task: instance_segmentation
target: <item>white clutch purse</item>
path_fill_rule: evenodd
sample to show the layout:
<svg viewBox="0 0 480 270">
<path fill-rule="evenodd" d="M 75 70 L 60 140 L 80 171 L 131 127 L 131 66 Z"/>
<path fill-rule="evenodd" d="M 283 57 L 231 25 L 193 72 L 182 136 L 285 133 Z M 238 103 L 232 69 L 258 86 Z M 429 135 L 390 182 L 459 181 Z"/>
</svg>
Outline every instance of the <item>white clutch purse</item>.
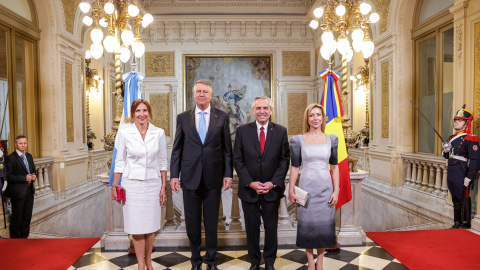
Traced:
<svg viewBox="0 0 480 270">
<path fill-rule="evenodd" d="M 298 204 L 302 206 L 305 206 L 306 203 L 308 198 L 309 193 L 302 189 L 297 186 L 295 186 L 294 191 L 299 200 Z M 289 183 L 287 183 L 284 194 L 287 198 L 288 200 L 289 190 Z"/>
</svg>

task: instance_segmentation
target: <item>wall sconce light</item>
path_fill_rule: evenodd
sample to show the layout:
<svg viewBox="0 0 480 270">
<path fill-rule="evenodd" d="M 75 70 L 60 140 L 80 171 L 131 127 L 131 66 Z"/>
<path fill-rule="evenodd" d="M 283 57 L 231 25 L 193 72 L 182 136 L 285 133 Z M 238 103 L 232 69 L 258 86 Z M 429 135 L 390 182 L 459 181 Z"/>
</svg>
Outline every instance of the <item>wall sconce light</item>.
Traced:
<svg viewBox="0 0 480 270">
<path fill-rule="evenodd" d="M 91 129 L 90 122 L 90 114 L 89 110 L 90 104 L 90 95 L 93 93 L 99 93 L 99 89 L 103 87 L 103 81 L 98 75 L 98 71 L 95 69 L 91 69 L 89 66 L 92 60 L 92 56 L 90 50 L 87 50 L 85 56 L 85 61 L 86 65 L 85 69 L 86 85 L 86 91 L 85 89 L 86 97 L 86 113 L 87 135 L 87 145 L 89 150 L 92 150 L 94 145 L 92 140 L 97 138 L 95 134 Z"/>
<path fill-rule="evenodd" d="M 355 86 L 355 91 L 361 91 L 365 92 L 366 106 L 366 118 L 365 127 L 360 131 L 359 136 L 357 143 L 358 143 L 360 147 L 368 147 L 369 139 L 369 98 L 368 94 L 369 90 L 369 59 L 365 57 L 365 65 L 359 68 L 357 73 L 355 76 L 351 76 L 350 79 L 354 82 Z"/>
</svg>

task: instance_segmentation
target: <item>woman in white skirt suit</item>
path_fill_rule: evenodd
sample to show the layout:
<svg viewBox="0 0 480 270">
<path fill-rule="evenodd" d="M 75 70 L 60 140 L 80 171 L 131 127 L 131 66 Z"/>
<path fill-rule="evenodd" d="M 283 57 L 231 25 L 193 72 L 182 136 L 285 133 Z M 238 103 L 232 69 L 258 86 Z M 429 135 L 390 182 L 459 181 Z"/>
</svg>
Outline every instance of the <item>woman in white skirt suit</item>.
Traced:
<svg viewBox="0 0 480 270">
<path fill-rule="evenodd" d="M 132 103 L 131 114 L 135 124 L 118 132 L 116 136 L 115 146 L 117 150 L 114 172 L 114 178 L 112 188 L 112 199 L 117 200 L 116 186 L 123 175 L 121 185 L 126 191 L 126 200 L 123 206 L 124 224 L 125 232 L 132 235 L 139 270 L 153 269 L 151 261 L 151 252 L 154 240 L 154 233 L 160 229 L 161 213 L 161 207 L 166 199 L 167 156 L 165 134 L 163 129 L 156 127 L 148 121 L 151 114 L 151 108 L 148 102 L 139 98 Z"/>
</svg>

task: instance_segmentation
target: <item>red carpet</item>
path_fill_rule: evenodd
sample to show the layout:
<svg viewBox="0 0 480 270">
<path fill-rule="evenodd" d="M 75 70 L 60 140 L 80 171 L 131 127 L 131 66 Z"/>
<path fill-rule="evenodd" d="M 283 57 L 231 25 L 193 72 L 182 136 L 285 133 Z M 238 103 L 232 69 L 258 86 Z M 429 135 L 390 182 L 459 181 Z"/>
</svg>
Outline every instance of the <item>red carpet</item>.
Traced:
<svg viewBox="0 0 480 270">
<path fill-rule="evenodd" d="M 447 230 L 402 231 L 388 232 L 366 232 L 367 236 L 411 270 L 424 269 L 432 270 L 453 269 L 480 269 L 480 236 L 465 229 L 451 229 Z"/>
<path fill-rule="evenodd" d="M 68 268 L 97 242 L 99 241 L 99 238 L 71 238 L 67 239 L 0 239 L 0 269 L 18 269 L 27 270 L 31 269 L 44 270 L 64 270 Z"/>
</svg>

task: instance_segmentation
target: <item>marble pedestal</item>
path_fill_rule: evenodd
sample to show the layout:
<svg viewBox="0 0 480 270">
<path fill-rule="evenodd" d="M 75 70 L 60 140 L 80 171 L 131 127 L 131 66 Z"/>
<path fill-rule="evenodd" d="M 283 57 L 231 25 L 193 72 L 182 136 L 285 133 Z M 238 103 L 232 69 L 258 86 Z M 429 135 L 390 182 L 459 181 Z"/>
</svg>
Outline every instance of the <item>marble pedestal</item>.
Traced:
<svg viewBox="0 0 480 270">
<path fill-rule="evenodd" d="M 352 194 L 352 200 L 344 205 L 340 209 L 340 216 L 341 214 L 340 223 L 340 229 L 337 238 L 338 243 L 342 245 L 359 245 L 363 244 L 366 240 L 366 235 L 362 228 L 360 224 L 361 212 L 361 184 L 362 180 L 368 176 L 368 172 L 360 170 L 357 172 L 351 172 L 350 174 Z"/>
</svg>

